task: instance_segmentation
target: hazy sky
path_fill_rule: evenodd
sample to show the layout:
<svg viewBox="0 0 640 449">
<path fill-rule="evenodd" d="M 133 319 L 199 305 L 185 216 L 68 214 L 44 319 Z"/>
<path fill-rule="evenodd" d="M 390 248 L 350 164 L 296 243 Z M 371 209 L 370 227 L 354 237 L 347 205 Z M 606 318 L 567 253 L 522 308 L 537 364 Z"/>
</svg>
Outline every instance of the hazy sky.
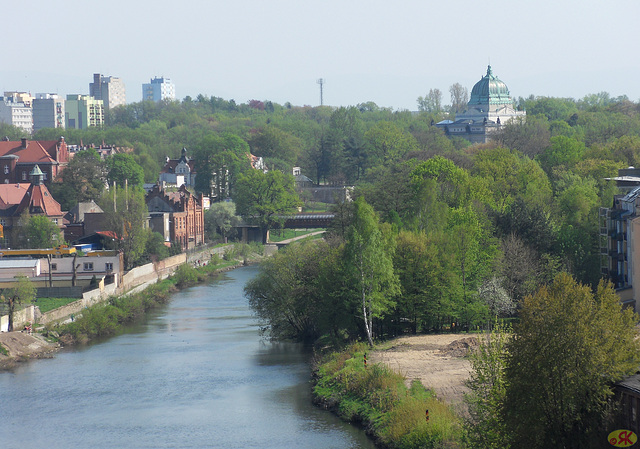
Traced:
<svg viewBox="0 0 640 449">
<path fill-rule="evenodd" d="M 640 0 L 517 0 L 451 1 L 411 0 L 379 1 L 321 0 L 314 2 L 302 0 L 108 0 L 102 1 L 68 0 L 2 0 L 3 32 L 0 90 L 88 94 L 93 72 L 119 77 L 125 82 L 128 102 L 141 101 L 141 85 L 157 75 L 173 79 L 178 97 L 210 95 L 243 102 L 254 99 L 301 105 L 319 105 L 318 77 L 325 79 L 324 104 L 338 106 L 373 101 L 380 106 L 416 110 L 416 99 L 433 88 L 441 89 L 445 103 L 449 103 L 449 85 L 458 82 L 469 89 L 483 76 L 490 61 L 495 75 L 506 83 L 514 98 L 531 95 L 579 98 L 605 90 L 613 96 L 628 95 L 632 101 L 640 101 Z"/>
</svg>

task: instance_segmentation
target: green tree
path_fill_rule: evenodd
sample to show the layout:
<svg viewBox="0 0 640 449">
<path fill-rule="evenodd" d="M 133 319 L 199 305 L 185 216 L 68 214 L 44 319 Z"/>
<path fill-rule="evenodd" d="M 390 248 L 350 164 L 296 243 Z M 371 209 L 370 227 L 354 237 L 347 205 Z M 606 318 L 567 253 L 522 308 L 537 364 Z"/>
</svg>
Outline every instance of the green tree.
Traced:
<svg viewBox="0 0 640 449">
<path fill-rule="evenodd" d="M 62 210 L 69 210 L 78 203 L 93 200 L 98 200 L 101 196 L 105 186 L 106 178 L 106 169 L 97 152 L 92 149 L 77 152 L 62 172 L 60 176 L 62 182 L 52 184 L 50 189 L 53 195 L 61 204 Z"/>
<path fill-rule="evenodd" d="M 451 113 L 456 114 L 465 111 L 467 107 L 469 100 L 469 96 L 468 89 L 459 83 L 456 83 L 450 86 L 449 90 L 451 97 Z"/>
<path fill-rule="evenodd" d="M 511 337 L 508 327 L 498 323 L 494 328 L 493 332 L 481 337 L 478 350 L 470 354 L 471 366 L 471 372 L 466 384 L 469 390 L 464 399 L 468 406 L 469 414 L 465 424 L 466 436 L 470 447 L 477 449 L 508 449 L 507 437 L 508 429 L 502 417 L 507 385 L 506 371 L 507 345 Z"/>
<path fill-rule="evenodd" d="M 240 221 L 240 217 L 236 215 L 236 207 L 234 203 L 230 202 L 221 202 L 212 204 L 210 208 L 206 211 L 204 216 L 205 224 L 205 230 L 207 233 L 208 238 L 212 239 L 219 234 L 226 244 L 230 232 Z"/>
<path fill-rule="evenodd" d="M 417 150 L 418 147 L 415 138 L 392 122 L 383 121 L 377 123 L 365 133 L 365 139 L 369 148 L 368 165 L 371 167 L 399 160 L 409 152 Z"/>
<path fill-rule="evenodd" d="M 420 96 L 417 100 L 418 106 L 419 111 L 423 112 L 434 113 L 440 113 L 442 110 L 442 92 L 437 88 L 435 89 L 430 89 L 429 93 L 424 97 Z"/>
<path fill-rule="evenodd" d="M 110 185 L 112 186 L 114 182 L 121 187 L 125 187 L 125 180 L 130 187 L 142 186 L 144 179 L 144 170 L 136 162 L 132 155 L 125 153 L 117 153 L 106 160 L 107 172 L 107 179 Z"/>
<path fill-rule="evenodd" d="M 36 289 L 32 282 L 25 276 L 16 276 L 15 284 L 13 287 L 4 289 L 0 297 L 7 309 L 8 319 L 8 330 L 9 332 L 13 331 L 14 316 L 17 306 L 21 304 L 29 304 L 36 298 Z"/>
<path fill-rule="evenodd" d="M 295 164 L 300 154 L 302 146 L 302 140 L 272 125 L 267 125 L 255 133 L 248 141 L 252 154 L 266 158 L 276 158 L 286 161 L 291 164 Z"/>
<path fill-rule="evenodd" d="M 118 237 L 113 243 L 115 249 L 123 250 L 123 258 L 126 269 L 133 268 L 144 252 L 147 239 L 147 234 L 144 227 L 148 212 L 145 200 L 144 193 L 141 188 L 131 188 L 125 189 L 117 187 L 105 192 L 99 203 L 104 212 L 104 223 L 105 229 L 114 232 Z"/>
<path fill-rule="evenodd" d="M 24 235 L 27 240 L 22 242 L 25 248 L 50 248 L 58 246 L 64 243 L 64 238 L 59 227 L 53 223 L 50 219 L 42 215 L 33 215 L 29 217 L 24 230 Z"/>
<path fill-rule="evenodd" d="M 533 296 L 526 298 L 520 313 L 520 323 L 514 327 L 514 337 L 507 346 L 508 354 L 506 370 L 507 382 L 504 413 L 505 423 L 511 434 L 512 447 L 547 448 L 578 448 L 601 447 L 606 439 L 613 383 L 636 371 L 640 360 L 640 349 L 635 328 L 637 317 L 630 309 L 623 310 L 618 297 L 609 284 L 601 282 L 594 293 L 589 287 L 578 284 L 569 274 L 563 273 L 548 287 L 543 287 Z"/>
<path fill-rule="evenodd" d="M 281 227 L 286 219 L 286 215 L 294 213 L 301 204 L 294 187 L 294 179 L 292 175 L 286 175 L 278 171 L 270 171 L 265 174 L 259 170 L 249 170 L 238 179 L 235 196 L 236 210 L 247 222 L 254 223 L 260 227 L 263 238 L 263 243 L 267 242 L 268 232 L 275 227 Z"/>
<path fill-rule="evenodd" d="M 195 146 L 194 157 L 198 166 L 195 189 L 220 201 L 229 197 L 232 193 L 233 186 L 241 172 L 250 167 L 249 152 L 249 146 L 241 137 L 228 132 L 218 134 L 206 134 Z"/>
<path fill-rule="evenodd" d="M 348 232 L 347 242 L 345 248 L 345 270 L 351 274 L 354 298 L 359 302 L 367 340 L 370 346 L 373 347 L 373 318 L 382 318 L 393 305 L 393 298 L 398 292 L 398 281 L 393 269 L 392 260 L 384 241 L 382 233 L 378 225 L 378 219 L 373 208 L 361 197 L 355 201 L 353 221 Z"/>
</svg>

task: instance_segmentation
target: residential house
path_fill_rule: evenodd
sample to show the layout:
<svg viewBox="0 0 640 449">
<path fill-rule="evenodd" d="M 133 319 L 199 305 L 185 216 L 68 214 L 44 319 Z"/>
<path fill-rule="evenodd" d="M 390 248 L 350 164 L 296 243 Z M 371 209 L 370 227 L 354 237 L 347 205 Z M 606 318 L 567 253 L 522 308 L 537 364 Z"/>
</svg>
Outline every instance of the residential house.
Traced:
<svg viewBox="0 0 640 449">
<path fill-rule="evenodd" d="M 183 250 L 193 248 L 204 243 L 204 220 L 202 195 L 198 196 L 192 193 L 183 185 L 176 191 L 166 191 L 161 185 L 157 185 L 146 195 L 146 201 L 150 216 L 149 224 L 152 231 L 158 232 L 163 235 L 165 242 L 177 242 Z"/>
<path fill-rule="evenodd" d="M 196 174 L 196 169 L 195 160 L 186 156 L 187 149 L 183 148 L 181 152 L 181 157 L 177 159 L 171 159 L 167 156 L 165 164 L 161 170 L 159 177 L 159 181 L 178 187 L 184 185 L 189 188 L 193 188 L 195 186 Z"/>
<path fill-rule="evenodd" d="M 68 164 L 69 154 L 65 140 L 62 136 L 59 141 L 37 141 L 24 138 L 19 141 L 0 140 L 0 184 L 7 184 L 29 182 L 29 174 L 37 164 L 42 173 L 44 182 L 48 184 L 56 178 Z"/>
<path fill-rule="evenodd" d="M 31 215 L 43 215 L 47 217 L 62 230 L 64 226 L 63 221 L 63 213 L 59 204 L 51 195 L 43 180 L 43 173 L 36 164 L 30 175 L 31 179 L 31 184 L 22 183 L 14 184 L 0 184 L 0 224 L 2 227 L 3 236 L 6 243 L 10 236 L 10 230 L 16 226 L 22 213 L 26 211 Z"/>
</svg>

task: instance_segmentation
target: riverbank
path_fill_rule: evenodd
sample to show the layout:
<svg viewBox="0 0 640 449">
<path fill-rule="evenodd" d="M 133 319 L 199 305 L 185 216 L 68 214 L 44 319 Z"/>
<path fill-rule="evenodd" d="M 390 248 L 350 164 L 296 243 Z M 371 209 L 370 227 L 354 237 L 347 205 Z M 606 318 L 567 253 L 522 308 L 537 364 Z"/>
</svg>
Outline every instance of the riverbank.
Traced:
<svg viewBox="0 0 640 449">
<path fill-rule="evenodd" d="M 44 329 L 44 333 L 29 333 L 17 331 L 0 333 L 0 371 L 13 369 L 18 364 L 29 360 L 53 357 L 53 354 L 64 346 L 71 346 L 79 343 L 83 344 L 98 336 L 112 335 L 120 325 L 132 322 L 149 309 L 165 302 L 169 293 L 188 287 L 216 275 L 250 263 L 258 262 L 263 256 L 256 254 L 248 256 L 244 260 L 218 261 L 216 265 L 213 259 L 206 265 L 198 264 L 194 267 L 190 264 L 185 265 L 189 270 L 180 272 L 164 281 L 164 286 L 160 283 L 153 284 L 142 290 L 133 294 L 129 292 L 119 297 L 115 297 L 107 303 L 103 303 L 86 310 L 85 315 L 93 315 L 83 322 L 81 316 L 72 322 L 68 320 L 62 325 L 52 329 Z M 113 310 L 113 306 L 120 307 L 122 313 Z M 112 309 L 105 313 L 103 309 Z"/>
</svg>

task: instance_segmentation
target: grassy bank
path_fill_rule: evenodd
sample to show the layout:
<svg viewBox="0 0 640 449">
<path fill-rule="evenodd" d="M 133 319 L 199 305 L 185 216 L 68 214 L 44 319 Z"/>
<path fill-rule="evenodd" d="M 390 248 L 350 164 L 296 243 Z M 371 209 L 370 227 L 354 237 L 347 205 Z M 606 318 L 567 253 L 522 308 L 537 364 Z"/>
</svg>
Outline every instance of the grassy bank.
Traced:
<svg viewBox="0 0 640 449">
<path fill-rule="evenodd" d="M 426 389 L 418 382 L 414 382 L 410 388 L 405 387 L 404 377 L 382 364 L 370 365 L 365 369 L 364 359 L 367 348 L 364 344 L 356 344 L 344 351 L 329 355 L 319 364 L 316 370 L 315 400 L 347 421 L 361 423 L 380 447 L 395 449 L 462 448 L 460 439 L 461 431 L 461 421 L 446 404 L 436 399 L 432 392 Z M 427 409 L 429 413 L 429 420 L 425 419 Z"/>
</svg>

